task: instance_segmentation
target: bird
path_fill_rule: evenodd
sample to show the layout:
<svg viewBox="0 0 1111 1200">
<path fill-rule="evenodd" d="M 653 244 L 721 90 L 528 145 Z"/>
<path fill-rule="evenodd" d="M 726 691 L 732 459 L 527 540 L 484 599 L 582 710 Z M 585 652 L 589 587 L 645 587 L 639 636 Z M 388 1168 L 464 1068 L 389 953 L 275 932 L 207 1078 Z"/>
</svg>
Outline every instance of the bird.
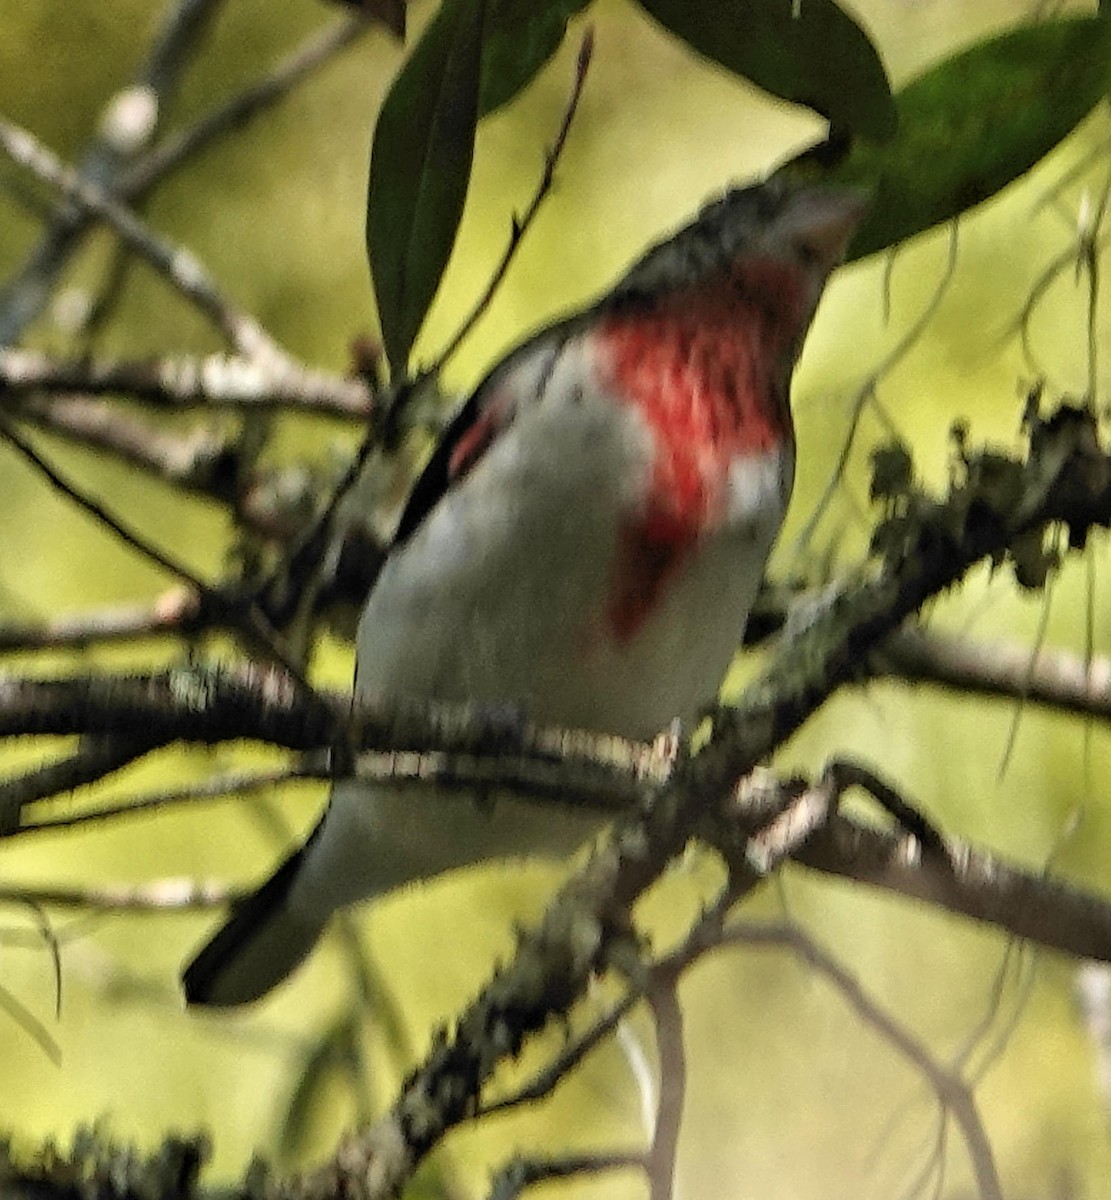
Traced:
<svg viewBox="0 0 1111 1200">
<path fill-rule="evenodd" d="M 692 222 L 648 250 L 599 300 L 528 337 L 492 368 L 454 418 L 409 495 L 387 557 L 363 607 L 356 638 L 355 698 L 373 707 L 422 700 L 509 707 L 539 724 L 649 740 L 676 722 L 688 730 L 714 700 L 739 644 L 792 490 L 796 445 L 789 401 L 790 377 L 821 296 L 868 204 L 861 192 L 823 182 L 798 183 L 774 175 L 762 183 L 730 188 L 706 205 Z M 187 1004 L 224 1007 L 256 1002 L 285 980 L 308 955 L 337 909 L 489 859 L 565 857 L 596 833 L 603 818 L 547 799 L 460 796 L 419 784 L 369 785 L 340 779 L 316 828 L 259 889 L 239 903 L 183 972 Z"/>
</svg>

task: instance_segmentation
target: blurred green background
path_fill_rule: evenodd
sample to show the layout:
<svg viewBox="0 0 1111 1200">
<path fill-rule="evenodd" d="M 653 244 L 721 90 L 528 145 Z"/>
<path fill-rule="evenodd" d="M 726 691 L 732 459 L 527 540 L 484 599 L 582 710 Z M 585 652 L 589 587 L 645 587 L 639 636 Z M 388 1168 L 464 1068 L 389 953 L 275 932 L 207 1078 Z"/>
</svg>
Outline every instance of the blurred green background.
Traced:
<svg viewBox="0 0 1111 1200">
<path fill-rule="evenodd" d="M 254 1149 L 273 1154 L 304 1069 L 353 997 L 349 953 L 335 935 L 275 998 L 243 1015 L 186 1015 L 177 990 L 178 969 L 215 921 L 213 914 L 53 918 L 64 941 L 62 1014 L 55 1022 L 51 961 L 26 910 L 12 905 L 0 930 L 0 985 L 47 1024 L 63 1053 L 60 1067 L 0 1011 L 0 1126 L 24 1146 L 101 1117 L 112 1134 L 150 1146 L 167 1130 L 211 1129 L 217 1175 L 241 1174 Z M 859 1024 L 828 986 L 780 952 L 722 954 L 683 985 L 692 1059 L 678 1185 L 685 1196 L 899 1196 L 935 1146 L 938 1113 L 921 1080 Z M 1109 1116 L 1076 997 L 1076 962 L 1012 946 L 999 933 L 843 884 L 788 871 L 747 906 L 747 916 L 791 914 L 819 938 L 945 1062 L 968 1054 L 1008 1196 L 1111 1197 Z M 628 261 L 728 182 L 755 176 L 820 134 L 820 123 L 699 62 L 619 0 L 595 4 L 596 58 L 553 192 L 488 314 L 449 370 L 448 385 L 463 391 L 515 339 L 607 286 Z M 196 252 L 231 294 L 297 356 L 345 371 L 352 337 L 375 326 L 362 237 L 372 119 L 402 51 L 379 29 L 242 133 L 219 142 L 160 188 L 146 210 L 153 226 Z M 1102 186 L 1110 126 L 1101 110 L 1030 176 L 961 222 L 954 272 L 923 334 L 875 389 L 885 414 L 913 446 L 921 474 L 939 483 L 949 470 L 951 421 L 967 416 L 974 440 L 1016 444 L 1023 382 L 1044 373 L 1050 394 L 1086 389 L 1086 290 L 1066 269 L 1030 323 L 1037 366 L 1025 359 L 1013 326 L 1036 279 L 1071 242 L 1084 189 Z M 1103 727 L 1026 709 L 1008 757 L 1015 707 L 886 683 L 843 694 L 794 739 L 781 763 L 813 772 L 832 754 L 862 756 L 899 784 L 946 830 L 1106 893 L 1111 857 L 1111 813 L 1104 792 L 1111 752 Z M 887 267 L 875 258 L 840 273 L 829 289 L 795 383 L 800 474 L 776 569 L 813 572 L 823 556 L 857 562 L 868 539 L 867 448 L 884 431 L 875 406 L 866 406 L 850 472 L 806 547 L 796 541 L 826 484 L 862 388 L 939 289 L 951 247 L 945 231 L 917 239 Z M 380 1021 L 360 1024 L 369 1103 L 381 1106 L 432 1035 L 512 948 L 513 923 L 539 914 L 559 872 L 539 866 L 458 877 L 378 905 L 357 921 L 387 988 Z M 247 882 L 266 874 L 292 831 L 311 825 L 324 790 L 306 787 L 261 805 L 230 801 L 0 844 L 2 886 L 140 881 L 182 876 Z M 105 104 L 132 76 L 164 15 L 150 0 L 0 0 L 0 111 L 75 161 Z M 168 582 L 56 495 L 0 444 L 6 502 L 0 510 L 0 620 L 30 619 L 156 596 Z M 417 352 L 431 358 L 471 305 L 534 186 L 570 86 L 575 37 L 518 101 L 482 126 L 461 240 Z M 480 1192 L 491 1168 L 517 1149 L 640 1143 L 640 1101 L 621 1051 L 609 1044 L 547 1106 L 453 1136 L 426 1175 Z M 1109 642 L 1104 538 L 1056 576 L 1047 599 L 983 571 L 925 615 L 940 628 L 1033 643 L 1044 618 L 1046 643 L 1083 653 L 1090 605 L 1097 653 Z M 184 85 L 172 122 L 183 125 L 262 72 L 335 12 L 317 3 L 230 0 Z M 59 463 L 121 515 L 202 572 L 218 573 L 229 545 L 224 515 L 108 461 L 44 439 Z M 862 0 L 852 6 L 870 30 L 896 84 L 951 50 L 1047 8 L 1021 0 Z M 128 357 L 219 348 L 197 316 L 141 265 L 97 348 Z M 713 862 L 695 858 L 663 881 L 642 906 L 644 927 L 662 949 L 720 879 Z M 309 1162 L 325 1154 L 356 1111 L 338 1061 L 316 1091 L 284 1161 Z M 186 781 L 245 756 L 223 751 L 165 755 L 117 780 L 111 795 Z M 338 463 L 356 442 L 357 430 L 288 419 L 271 454 Z M 4 182 L 15 177 L 7 163 L 0 173 L 0 280 L 16 269 L 36 239 L 37 223 Z M 34 672 L 175 661 L 180 647 L 142 645 L 36 657 Z M 87 287 L 103 274 L 111 243 L 99 234 L 66 275 L 62 294 Z M 346 687 L 351 647 L 328 641 L 314 666 L 320 681 Z M 950 1136 L 944 1196 L 971 1195 L 964 1148 Z M 57 306 L 33 327 L 30 343 L 61 352 L 69 344 Z M 6 768 L 31 766 L 62 746 L 35 742 L 6 753 Z M 642 1195 L 636 1179 L 606 1181 L 608 1196 Z M 1093 154 L 1091 167 L 1047 199 L 1072 166 Z M 411 34 L 428 18 L 429 4 L 414 5 Z"/>
</svg>

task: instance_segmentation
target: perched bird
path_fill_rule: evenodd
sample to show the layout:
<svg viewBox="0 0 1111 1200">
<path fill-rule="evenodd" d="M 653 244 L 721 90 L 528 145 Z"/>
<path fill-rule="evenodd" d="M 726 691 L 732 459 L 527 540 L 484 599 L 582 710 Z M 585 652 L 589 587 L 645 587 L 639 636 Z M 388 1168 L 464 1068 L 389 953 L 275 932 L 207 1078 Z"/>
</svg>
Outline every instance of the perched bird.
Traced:
<svg viewBox="0 0 1111 1200">
<path fill-rule="evenodd" d="M 514 706 L 538 723 L 649 739 L 675 719 L 690 724 L 713 699 L 740 641 L 792 488 L 795 443 L 788 399 L 790 375 L 829 273 L 839 261 L 866 205 L 859 193 L 823 185 L 793 186 L 776 180 L 729 192 L 703 209 L 695 221 L 652 249 L 596 304 L 533 335 L 495 366 L 461 410 L 412 492 L 393 546 L 363 610 L 357 638 L 356 695 L 374 706 L 415 698 Z M 327 810 L 306 844 L 234 912 L 184 972 L 185 993 L 191 1004 L 234 1005 L 259 999 L 307 957 L 335 909 L 450 869 L 490 859 L 568 854 L 597 827 L 598 818 L 554 804 L 507 798 L 479 802 L 412 786 L 389 788 L 337 782 Z"/>
</svg>

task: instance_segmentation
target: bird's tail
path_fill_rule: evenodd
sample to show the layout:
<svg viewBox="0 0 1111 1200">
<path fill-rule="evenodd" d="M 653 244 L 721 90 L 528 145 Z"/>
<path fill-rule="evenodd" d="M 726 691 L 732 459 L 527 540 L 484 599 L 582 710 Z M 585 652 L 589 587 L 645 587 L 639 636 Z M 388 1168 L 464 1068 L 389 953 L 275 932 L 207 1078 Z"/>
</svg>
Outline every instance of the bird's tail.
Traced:
<svg viewBox="0 0 1111 1200">
<path fill-rule="evenodd" d="M 325 911 L 317 915 L 296 911 L 288 902 L 291 885 L 301 869 L 307 847 L 303 847 L 290 856 L 276 873 L 259 889 L 236 906 L 227 921 L 202 948 L 183 973 L 183 984 L 188 1005 L 223 1007 L 244 1004 L 259 999 L 289 975 L 309 954 L 322 932 L 329 914 Z"/>
</svg>

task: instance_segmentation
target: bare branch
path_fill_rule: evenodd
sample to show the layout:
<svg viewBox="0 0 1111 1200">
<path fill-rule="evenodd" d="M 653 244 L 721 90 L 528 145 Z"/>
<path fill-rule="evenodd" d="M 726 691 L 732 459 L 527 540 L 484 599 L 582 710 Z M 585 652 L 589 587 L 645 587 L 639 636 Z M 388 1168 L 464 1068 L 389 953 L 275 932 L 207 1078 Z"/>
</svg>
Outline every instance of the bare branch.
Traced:
<svg viewBox="0 0 1111 1200">
<path fill-rule="evenodd" d="M 978 920 L 991 923 L 1014 934 L 1081 957 L 1111 961 L 1111 902 L 1019 866 L 954 837 L 934 834 L 926 847 L 914 835 L 903 832 L 889 833 L 834 812 L 824 824 L 810 820 L 805 827 L 805 838 L 792 843 L 791 860 L 812 869 L 869 884 Z M 699 835 L 723 855 L 733 876 L 734 900 L 755 888 L 766 876 L 754 866 L 752 842 L 760 843 L 808 789 L 800 793 L 796 780 L 782 785 L 763 772 L 760 789 L 737 788 L 718 816 L 710 815 L 700 824 Z"/>
<path fill-rule="evenodd" d="M 176 0 L 171 15 L 132 84 L 111 97 L 101 117 L 98 133 L 81 160 L 80 176 L 110 194 L 118 191 L 121 171 L 149 144 L 172 102 L 183 74 L 196 53 L 224 0 Z M 16 343 L 27 325 L 40 313 L 88 220 L 84 209 L 71 203 L 58 209 L 45 236 L 13 279 L 0 291 L 0 345 Z"/>
<path fill-rule="evenodd" d="M 165 117 L 174 87 L 222 0 L 182 0 L 149 62 L 133 84 L 112 98 L 101 121 L 102 131 L 80 164 L 79 173 L 123 203 L 138 203 L 159 182 L 210 144 L 237 130 L 284 98 L 292 89 L 376 26 L 373 13 L 358 15 L 313 34 L 263 78 L 183 132 L 168 136 L 158 147 L 143 153 Z M 23 330 L 43 308 L 65 264 L 97 215 L 70 202 L 55 207 L 51 228 L 10 283 L 0 290 L 0 345 L 16 344 Z M 138 126 L 126 113 L 147 112 L 147 124 Z"/>
<path fill-rule="evenodd" d="M 191 878 L 157 880 L 143 884 L 98 885 L 83 888 L 35 887 L 25 885 L 0 887 L 0 904 L 26 904 L 103 912 L 138 912 L 206 910 L 225 906 L 238 898 L 238 894 L 221 885 L 197 882 Z"/>
<path fill-rule="evenodd" d="M 254 738 L 295 749 L 312 749 L 330 745 L 343 729 L 349 698 L 314 696 L 310 702 L 285 671 L 255 664 L 196 670 L 190 668 L 128 677 L 106 675 L 40 680 L 0 675 L 0 736 L 31 734 L 113 733 L 125 728 L 144 728 L 150 735 L 212 743 L 239 738 Z"/>
<path fill-rule="evenodd" d="M 41 391 L 123 395 L 171 410 L 222 408 L 245 410 L 298 410 L 363 422 L 375 413 L 376 397 L 365 381 L 340 377 L 303 367 L 283 356 L 280 360 L 261 360 L 211 354 L 203 358 L 177 357 L 149 361 L 59 360 L 34 350 L 0 348 L 0 392 L 19 397 Z"/>
<path fill-rule="evenodd" d="M 197 626 L 201 613 L 197 596 L 191 588 L 175 585 L 160 596 L 152 606 L 140 604 L 113 606 L 78 615 L 66 615 L 35 623 L 0 623 L 0 652 L 84 647 L 95 642 L 108 642 L 170 633 L 187 634 Z"/>
<path fill-rule="evenodd" d="M 891 636 L 872 656 L 871 663 L 877 675 L 934 684 L 971 694 L 1024 700 L 1071 713 L 1105 719 L 1111 717 L 1111 660 L 1099 657 L 1086 661 L 1083 657 L 1058 648 L 1044 648 L 1032 653 L 1028 647 L 996 641 L 984 642 L 910 626 Z"/>
<path fill-rule="evenodd" d="M 216 325 L 240 354 L 252 360 L 261 360 L 276 370 L 289 363 L 289 358 L 250 315 L 239 309 L 223 295 L 206 269 L 192 253 L 158 238 L 142 221 L 105 191 L 65 165 L 30 132 L 9 121 L 0 119 L 0 149 L 35 176 L 58 190 L 70 201 L 107 223 L 136 254 L 151 266 Z"/>
<path fill-rule="evenodd" d="M 193 786 L 156 791 L 130 797 L 119 802 L 86 809 L 66 815 L 27 821 L 0 831 L 2 835 L 9 838 L 100 822 L 181 805 L 225 800 L 259 791 L 269 791 L 295 783 L 316 783 L 333 778 L 326 759 L 318 754 L 305 756 L 300 764 L 267 771 L 253 770 L 222 773 Z"/>
<path fill-rule="evenodd" d="M 0 780 L 0 837 L 9 835 L 19 829 L 22 811 L 25 806 L 101 779 L 142 757 L 164 743 L 139 736 L 91 736 L 82 739 L 81 746 L 75 754 L 18 777 Z"/>
<path fill-rule="evenodd" d="M 234 450 L 232 439 L 209 428 L 198 427 L 186 432 L 164 432 L 133 419 L 112 404 L 82 396 L 28 397 L 19 405 L 19 416 L 76 444 L 110 455 L 187 491 L 208 494 L 227 489 L 225 479 L 233 476 Z"/>
</svg>

